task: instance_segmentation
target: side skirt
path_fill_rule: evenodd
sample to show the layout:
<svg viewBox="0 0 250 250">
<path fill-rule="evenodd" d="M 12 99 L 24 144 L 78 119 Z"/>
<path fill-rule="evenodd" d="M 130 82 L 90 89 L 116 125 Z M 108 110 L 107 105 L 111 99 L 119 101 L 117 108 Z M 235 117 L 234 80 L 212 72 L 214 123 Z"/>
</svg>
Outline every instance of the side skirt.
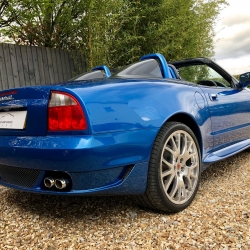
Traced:
<svg viewBox="0 0 250 250">
<path fill-rule="evenodd" d="M 218 161 L 226 158 L 238 153 L 242 151 L 250 146 L 250 139 L 248 139 L 243 141 L 242 141 L 224 148 L 217 151 L 213 152 L 206 157 L 203 161 L 205 163 L 210 163 Z"/>
</svg>

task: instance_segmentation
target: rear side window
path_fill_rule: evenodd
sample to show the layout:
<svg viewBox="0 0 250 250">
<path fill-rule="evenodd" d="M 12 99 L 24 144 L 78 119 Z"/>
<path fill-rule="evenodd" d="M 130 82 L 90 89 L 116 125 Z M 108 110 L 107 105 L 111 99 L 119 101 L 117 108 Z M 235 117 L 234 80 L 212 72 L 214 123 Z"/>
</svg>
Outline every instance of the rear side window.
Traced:
<svg viewBox="0 0 250 250">
<path fill-rule="evenodd" d="M 84 73 L 73 78 L 68 81 L 76 81 L 87 80 L 96 79 L 105 78 L 104 74 L 99 70 L 95 71 Z"/>
<path fill-rule="evenodd" d="M 148 59 L 150 60 L 146 60 L 135 63 L 124 68 L 115 75 L 117 77 L 128 77 L 133 78 L 133 77 L 137 78 L 139 77 L 144 78 L 142 77 L 151 78 L 163 78 L 160 67 L 158 63 L 155 59 Z"/>
</svg>

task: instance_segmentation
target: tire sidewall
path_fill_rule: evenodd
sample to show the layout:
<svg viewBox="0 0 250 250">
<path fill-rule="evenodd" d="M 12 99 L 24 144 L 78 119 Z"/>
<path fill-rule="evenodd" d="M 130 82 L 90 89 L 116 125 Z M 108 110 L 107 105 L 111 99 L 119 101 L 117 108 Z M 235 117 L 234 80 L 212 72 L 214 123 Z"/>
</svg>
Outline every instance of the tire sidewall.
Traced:
<svg viewBox="0 0 250 250">
<path fill-rule="evenodd" d="M 158 168 L 157 169 L 155 177 L 156 177 L 155 182 L 157 183 L 158 193 L 163 203 L 167 208 L 173 212 L 177 212 L 182 210 L 184 209 L 191 204 L 197 192 L 199 185 L 200 181 L 201 169 L 201 165 L 200 148 L 197 140 L 194 134 L 190 128 L 185 125 L 181 123 L 173 123 L 173 125 L 163 132 L 163 136 L 159 137 L 160 141 L 160 145 L 156 159 L 157 165 L 156 163 L 154 167 Z M 189 200 L 182 204 L 175 204 L 169 200 L 165 193 L 164 189 L 162 185 L 161 176 L 161 170 L 160 166 L 161 162 L 161 157 L 162 151 L 167 139 L 169 138 L 169 136 L 177 130 L 182 130 L 186 132 L 191 136 L 194 141 L 195 142 L 198 154 L 199 166 L 199 170 L 197 183 L 194 191 Z"/>
</svg>

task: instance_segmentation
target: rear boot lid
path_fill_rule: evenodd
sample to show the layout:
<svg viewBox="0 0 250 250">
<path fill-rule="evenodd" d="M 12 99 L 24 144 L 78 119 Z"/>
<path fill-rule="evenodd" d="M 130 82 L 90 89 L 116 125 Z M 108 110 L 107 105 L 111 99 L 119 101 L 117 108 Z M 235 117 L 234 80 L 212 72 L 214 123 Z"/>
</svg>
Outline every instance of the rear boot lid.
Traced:
<svg viewBox="0 0 250 250">
<path fill-rule="evenodd" d="M 47 109 L 50 92 L 50 87 L 43 86 L 41 87 L 29 87 L 0 91 L 0 135 L 5 136 L 15 135 L 16 136 L 43 136 L 47 134 Z"/>
</svg>

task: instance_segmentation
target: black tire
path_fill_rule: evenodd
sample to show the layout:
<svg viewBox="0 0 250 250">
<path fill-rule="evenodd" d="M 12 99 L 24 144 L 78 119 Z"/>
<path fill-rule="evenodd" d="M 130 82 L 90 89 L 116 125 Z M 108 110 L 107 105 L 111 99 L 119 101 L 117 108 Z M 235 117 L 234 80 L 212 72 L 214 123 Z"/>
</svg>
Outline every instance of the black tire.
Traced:
<svg viewBox="0 0 250 250">
<path fill-rule="evenodd" d="M 154 210 L 158 210 L 166 212 L 177 212 L 181 211 L 191 204 L 197 192 L 200 181 L 200 154 L 199 145 L 195 136 L 191 129 L 182 123 L 176 122 L 168 122 L 160 130 L 155 140 L 152 150 L 149 163 L 147 185 L 146 191 L 144 195 L 136 197 L 136 201 L 141 205 Z M 176 151 L 172 150 L 171 148 L 176 149 Z"/>
</svg>

